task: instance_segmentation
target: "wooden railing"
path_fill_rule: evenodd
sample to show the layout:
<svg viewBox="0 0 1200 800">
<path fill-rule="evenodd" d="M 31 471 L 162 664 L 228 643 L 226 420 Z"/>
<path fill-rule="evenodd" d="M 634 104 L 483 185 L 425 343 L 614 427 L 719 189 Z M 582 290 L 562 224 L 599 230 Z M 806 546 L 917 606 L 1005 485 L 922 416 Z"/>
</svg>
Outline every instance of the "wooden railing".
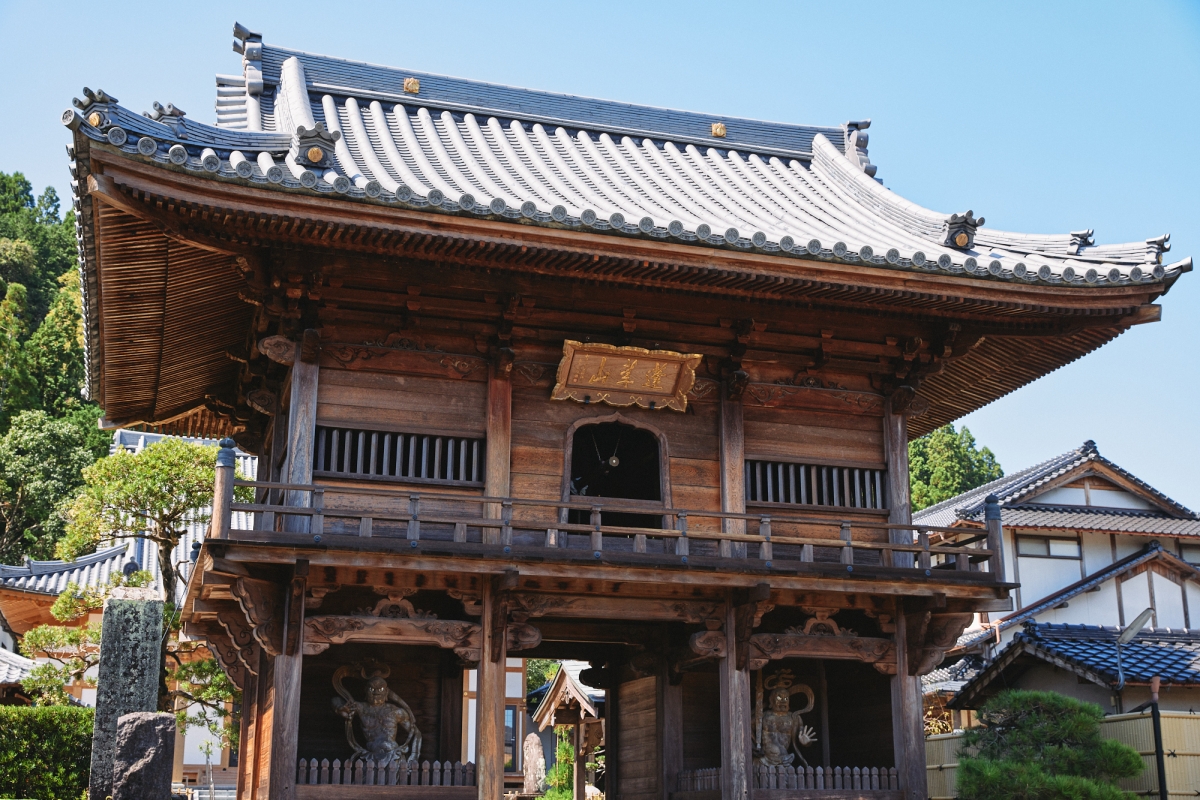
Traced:
<svg viewBox="0 0 1200 800">
<path fill-rule="evenodd" d="M 212 534 L 224 538 L 275 532 L 307 535 L 330 544 L 345 536 L 405 538 L 414 549 L 426 542 L 491 545 L 511 554 L 514 549 L 549 549 L 588 554 L 598 560 L 611 555 L 687 564 L 689 559 L 773 569 L 804 569 L 806 565 L 821 565 L 851 572 L 860 567 L 898 570 L 930 577 L 990 582 L 1004 582 L 999 507 L 989 502 L 987 529 L 976 534 L 962 529 L 809 516 L 794 513 L 746 514 L 666 507 L 652 502 L 575 497 L 562 501 L 321 484 L 291 484 L 233 480 L 232 466 L 223 467 L 219 453 L 213 512 Z M 604 517 L 611 513 L 634 514 L 651 523 L 645 526 L 603 524 Z M 253 514 L 253 531 L 231 531 L 232 510 Z M 234 502 L 234 485 L 255 488 L 261 503 Z M 326 504 L 327 494 L 342 503 Z"/>
<path fill-rule="evenodd" d="M 805 767 L 756 765 L 754 769 L 754 788 L 763 790 L 788 789 L 880 791 L 894 791 L 899 789 L 899 778 L 896 768 L 866 767 L 833 767 L 827 770 L 821 767 Z"/>
<path fill-rule="evenodd" d="M 420 763 L 412 762 L 393 761 L 385 766 L 378 765 L 374 760 L 336 760 L 299 759 L 297 771 L 297 785 L 415 786 L 429 787 L 476 786 L 476 769 L 474 763 L 426 761 Z"/>
<path fill-rule="evenodd" d="M 683 770 L 677 773 L 676 786 L 676 791 L 683 792 L 721 790 L 721 771 L 719 767 L 690 770 Z"/>
</svg>

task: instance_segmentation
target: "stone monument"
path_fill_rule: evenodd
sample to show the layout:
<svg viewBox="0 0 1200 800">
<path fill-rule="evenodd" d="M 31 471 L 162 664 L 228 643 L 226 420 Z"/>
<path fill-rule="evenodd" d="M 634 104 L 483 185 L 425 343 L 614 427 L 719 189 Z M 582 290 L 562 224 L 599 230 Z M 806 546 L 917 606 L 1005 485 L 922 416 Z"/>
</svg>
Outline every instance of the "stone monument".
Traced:
<svg viewBox="0 0 1200 800">
<path fill-rule="evenodd" d="M 542 743 L 537 733 L 529 733 L 524 740 L 523 750 L 524 781 L 522 794 L 529 795 L 540 794 L 546 790 L 546 765 Z"/>
<path fill-rule="evenodd" d="M 170 797 L 176 734 L 176 721 L 171 713 L 136 712 L 119 717 L 115 747 L 112 781 L 112 800 L 166 800 Z"/>
<path fill-rule="evenodd" d="M 89 787 L 89 797 L 104 799 L 113 794 L 114 753 L 120 716 L 136 712 L 155 712 L 157 708 L 163 633 L 163 604 L 156 589 L 117 587 L 104 604 Z"/>
</svg>

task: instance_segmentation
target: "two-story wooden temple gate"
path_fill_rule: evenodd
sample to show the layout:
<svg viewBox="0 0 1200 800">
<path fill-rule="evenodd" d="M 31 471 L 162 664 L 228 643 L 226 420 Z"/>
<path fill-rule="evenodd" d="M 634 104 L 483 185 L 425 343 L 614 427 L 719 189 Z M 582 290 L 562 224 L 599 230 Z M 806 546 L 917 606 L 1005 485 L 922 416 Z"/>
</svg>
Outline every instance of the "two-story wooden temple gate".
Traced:
<svg viewBox="0 0 1200 800">
<path fill-rule="evenodd" d="M 1166 240 L 1095 246 L 1090 231 L 1047 237 L 991 230 L 971 213 L 946 215 L 913 206 L 882 187 L 866 154 L 866 121 L 822 129 L 629 106 L 358 64 L 273 47 L 239 25 L 242 74 L 218 78 L 218 128 L 200 124 L 168 104 L 143 117 L 92 90 L 63 116 L 73 134 L 90 396 L 103 405 L 107 423 L 231 439 L 260 457 L 259 481 L 237 490 L 228 448 L 220 450 L 213 526 L 188 582 L 184 631 L 205 640 L 242 691 L 239 796 L 248 799 L 422 796 L 500 798 L 505 767 L 505 665 L 510 656 L 585 659 L 587 684 L 604 688 L 605 793 L 621 798 L 926 797 L 919 674 L 933 668 L 975 613 L 1009 608 L 997 513 L 984 534 L 910 526 L 906 442 L 1079 357 L 1160 312 L 1154 303 L 1191 264 L 1162 264 Z"/>
</svg>

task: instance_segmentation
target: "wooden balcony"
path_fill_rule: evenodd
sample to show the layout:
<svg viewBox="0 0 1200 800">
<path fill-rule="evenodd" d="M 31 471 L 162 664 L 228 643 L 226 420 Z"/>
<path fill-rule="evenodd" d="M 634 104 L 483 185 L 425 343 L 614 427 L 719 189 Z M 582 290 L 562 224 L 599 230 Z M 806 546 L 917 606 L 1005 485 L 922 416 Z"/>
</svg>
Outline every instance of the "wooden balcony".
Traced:
<svg viewBox="0 0 1200 800">
<path fill-rule="evenodd" d="M 578 497 L 563 501 L 329 484 L 291 484 L 250 481 L 220 481 L 214 510 L 214 535 L 230 540 L 340 548 L 416 551 L 426 555 L 504 557 L 516 560 L 559 561 L 777 574 L 805 574 L 991 585 L 1004 584 L 998 519 L 985 531 L 896 524 L 862 519 L 842 519 L 828 512 L 818 515 L 771 509 L 773 513 L 740 514 L 698 509 L 670 508 L 647 502 Z M 612 514 L 637 515 L 647 524 L 637 526 L 604 524 Z M 259 502 L 233 502 L 233 486 L 253 487 Z M 233 528 L 232 513 L 237 512 L 241 527 Z"/>
</svg>

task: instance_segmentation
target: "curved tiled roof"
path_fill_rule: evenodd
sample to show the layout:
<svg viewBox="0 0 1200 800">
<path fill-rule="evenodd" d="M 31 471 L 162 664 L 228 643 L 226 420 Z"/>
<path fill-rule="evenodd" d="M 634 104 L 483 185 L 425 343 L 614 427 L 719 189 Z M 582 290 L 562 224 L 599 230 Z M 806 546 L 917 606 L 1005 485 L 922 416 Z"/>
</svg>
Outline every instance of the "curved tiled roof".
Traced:
<svg viewBox="0 0 1200 800">
<path fill-rule="evenodd" d="M 0 649 L 0 685 L 20 684 L 29 674 L 37 662 L 7 650 Z"/>
<path fill-rule="evenodd" d="M 1200 534 L 1200 516 L 1099 454 L 1095 441 L 1088 440 L 1079 448 L 963 493 L 913 514 L 913 523 L 935 526 L 949 526 L 960 520 L 982 522 L 985 497 L 994 494 L 999 498 L 1004 525 L 1093 528 L 1143 533 L 1179 535 Z M 1022 505 L 1022 501 L 1030 498 L 1049 483 L 1087 463 L 1102 465 L 1152 496 L 1172 513 L 1064 506 Z M 1123 526 L 1111 528 L 1106 525 Z"/>
<path fill-rule="evenodd" d="M 0 586 L 7 588 L 53 595 L 61 594 L 71 582 L 82 587 L 94 587 L 107 585 L 115 575 L 119 575 L 132 553 L 134 542 L 127 542 L 101 549 L 92 554 L 80 557 L 74 561 L 28 561 L 22 566 L 0 565 Z"/>
<path fill-rule="evenodd" d="M 727 118 L 546 93 L 393 69 L 265 46 L 258 35 L 239 28 L 244 76 L 219 79 L 219 128 L 155 111 L 156 120 L 129 111 L 101 91 L 64 113 L 64 122 L 94 141 L 115 146 L 135 158 L 219 180 L 531 224 L 575 228 L 898 269 L 949 273 L 980 279 L 1087 286 L 1170 281 L 1191 267 L 1189 260 L 1163 266 L 1166 236 L 1130 244 L 1094 246 L 1090 230 L 1058 235 L 1017 234 L 969 225 L 974 243 L 964 248 L 947 246 L 948 229 L 962 218 L 918 207 L 879 185 L 866 155 L 866 122 L 833 127 L 798 126 Z M 712 135 L 712 123 L 724 124 L 724 136 Z M 313 146 L 321 157 L 310 162 L 306 155 Z"/>
</svg>

